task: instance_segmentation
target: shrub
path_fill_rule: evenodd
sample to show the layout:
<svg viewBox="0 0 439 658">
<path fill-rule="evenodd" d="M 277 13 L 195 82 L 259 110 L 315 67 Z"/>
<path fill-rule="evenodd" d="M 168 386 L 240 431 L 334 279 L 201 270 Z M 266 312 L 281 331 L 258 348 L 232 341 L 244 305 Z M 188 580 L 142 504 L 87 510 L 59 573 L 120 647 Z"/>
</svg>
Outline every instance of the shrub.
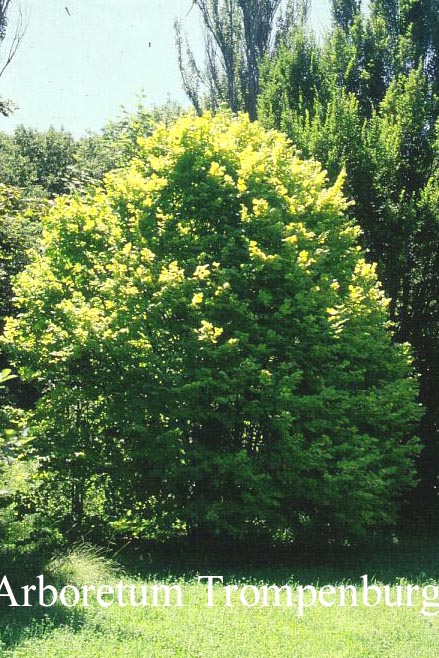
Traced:
<svg viewBox="0 0 439 658">
<path fill-rule="evenodd" d="M 319 163 L 301 160 L 285 137 L 241 116 L 222 114 L 197 118 L 189 115 L 139 141 L 138 154 L 125 169 L 106 176 L 105 185 L 84 197 L 61 198 L 44 220 L 44 250 L 19 277 L 16 292 L 21 314 L 6 325 L 6 341 L 22 376 L 38 383 L 42 394 L 35 414 L 36 434 L 45 465 L 75 482 L 78 511 L 87 481 L 98 474 L 109 475 L 112 513 L 160 527 L 241 535 L 258 528 L 262 531 L 311 529 L 337 536 L 354 536 L 395 519 L 397 497 L 413 483 L 417 441 L 410 438 L 419 413 L 408 347 L 392 344 L 386 301 L 376 278 L 374 265 L 367 263 L 357 243 L 359 228 L 346 218 L 341 178 L 329 189 Z"/>
</svg>

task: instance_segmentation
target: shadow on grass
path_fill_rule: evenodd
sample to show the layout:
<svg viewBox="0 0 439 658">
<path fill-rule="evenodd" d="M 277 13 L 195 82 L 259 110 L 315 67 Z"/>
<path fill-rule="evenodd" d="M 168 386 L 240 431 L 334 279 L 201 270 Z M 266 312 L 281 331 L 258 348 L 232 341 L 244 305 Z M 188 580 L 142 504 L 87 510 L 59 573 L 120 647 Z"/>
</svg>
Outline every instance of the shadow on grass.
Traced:
<svg viewBox="0 0 439 658">
<path fill-rule="evenodd" d="M 21 607 L 10 607 L 11 599 L 4 585 L 0 592 L 0 651 L 11 649 L 29 637 L 39 637 L 56 628 L 66 626 L 73 630 L 78 630 L 84 625 L 84 610 L 76 607 L 69 608 L 62 605 L 58 602 L 49 607 L 39 606 L 36 592 L 30 594 L 31 607 L 23 607 L 23 592 L 21 588 L 26 585 L 38 585 L 37 576 L 44 573 L 47 556 L 39 555 L 27 555 L 16 557 L 0 556 L 0 579 L 6 576 L 14 597 Z M 45 584 L 54 584 L 50 579 L 45 577 Z"/>
<path fill-rule="evenodd" d="M 191 579 L 200 574 L 222 575 L 229 581 L 236 580 L 257 581 L 269 584 L 287 580 L 292 580 L 308 584 L 325 583 L 357 582 L 363 574 L 368 574 L 369 578 L 387 584 L 396 584 L 403 579 L 416 585 L 431 580 L 439 582 L 439 538 L 427 537 L 401 540 L 397 543 L 389 542 L 375 542 L 361 547 L 331 548 L 312 548 L 304 546 L 239 543 L 201 542 L 196 545 L 186 542 L 167 544 L 146 543 L 138 545 L 117 557 L 128 574 L 134 574 L 144 580 L 164 578 L 169 579 L 184 578 Z"/>
<path fill-rule="evenodd" d="M 290 582 L 315 585 L 351 583 L 360 585 L 360 577 L 367 573 L 370 580 L 392 585 L 403 579 L 414 584 L 439 580 L 439 538 L 404 539 L 398 543 L 377 543 L 355 548 L 313 548 L 287 545 L 277 546 L 261 543 L 212 542 L 202 541 L 195 544 L 187 541 L 160 544 L 151 542 L 131 544 L 117 555 L 121 580 L 128 582 L 132 579 L 140 579 L 144 582 L 158 581 L 195 580 L 197 575 L 223 575 L 225 584 L 236 582 L 275 584 L 280 585 Z M 46 608 L 39 606 L 10 608 L 8 596 L 0 596 L 0 650 L 10 650 L 28 638 L 38 638 L 58 628 L 65 627 L 74 632 L 81 630 L 87 622 L 86 612 L 80 607 L 67 608 L 59 604 Z M 22 602 L 21 586 L 37 584 L 36 577 L 46 572 L 47 556 L 34 555 L 12 559 L 0 558 L 0 578 L 6 574 L 14 594 Z M 58 590 L 68 583 L 55 582 Z M 50 578 L 45 576 L 45 583 L 51 584 Z"/>
</svg>

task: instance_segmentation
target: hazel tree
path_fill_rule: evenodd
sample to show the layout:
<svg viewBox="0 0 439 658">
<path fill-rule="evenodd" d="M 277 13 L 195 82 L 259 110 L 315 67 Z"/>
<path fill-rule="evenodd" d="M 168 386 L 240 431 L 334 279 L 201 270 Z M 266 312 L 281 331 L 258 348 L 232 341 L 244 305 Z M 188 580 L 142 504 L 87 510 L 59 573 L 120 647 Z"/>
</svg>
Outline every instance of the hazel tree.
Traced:
<svg viewBox="0 0 439 658">
<path fill-rule="evenodd" d="M 96 474 L 108 478 L 113 518 L 131 528 L 182 528 L 188 531 L 242 535 L 249 532 L 312 531 L 335 537 L 357 536 L 395 519 L 398 497 L 413 484 L 418 443 L 411 435 L 420 414 L 408 347 L 392 344 L 387 301 L 377 281 L 374 265 L 366 263 L 358 243 L 359 229 L 347 216 L 341 176 L 330 188 L 318 162 L 300 160 L 286 137 L 242 116 L 185 116 L 139 141 L 138 154 L 126 168 L 107 175 L 103 186 L 83 197 L 60 198 L 43 221 L 43 250 L 17 279 L 16 293 L 20 314 L 7 322 L 5 342 L 22 377 L 37 384 L 42 394 L 33 417 L 36 450 L 43 456 L 42 465 L 76 484 L 78 515 L 83 491 Z"/>
</svg>

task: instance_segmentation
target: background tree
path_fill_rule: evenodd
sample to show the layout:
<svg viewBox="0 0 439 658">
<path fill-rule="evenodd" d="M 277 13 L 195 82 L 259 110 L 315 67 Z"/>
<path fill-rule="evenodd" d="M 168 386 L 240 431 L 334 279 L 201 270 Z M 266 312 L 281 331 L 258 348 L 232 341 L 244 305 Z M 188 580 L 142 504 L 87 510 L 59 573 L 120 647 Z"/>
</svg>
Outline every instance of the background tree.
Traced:
<svg viewBox="0 0 439 658">
<path fill-rule="evenodd" d="M 19 188 L 30 197 L 51 198 L 69 191 L 68 182 L 69 169 L 75 162 L 75 153 L 76 147 L 75 140 L 67 131 L 51 129 L 42 132 L 19 125 L 12 135 L 0 134 L 0 179 L 6 184 Z"/>
<path fill-rule="evenodd" d="M 343 166 L 347 172 L 346 193 L 356 202 L 350 211 L 363 229 L 362 245 L 368 250 L 370 260 L 377 262 L 379 275 L 391 300 L 390 312 L 397 325 L 396 340 L 408 340 L 414 345 L 421 374 L 421 398 L 428 408 L 423 422 L 422 437 L 426 447 L 421 459 L 420 473 L 419 504 L 437 511 L 437 485 L 439 472 L 437 400 L 432 393 L 437 387 L 439 353 L 434 338 L 438 320 L 436 312 L 437 289 L 432 279 L 437 224 L 432 218 L 436 185 L 438 104 L 435 68 L 437 42 L 432 37 L 439 15 L 437 3 L 383 2 L 376 0 L 366 16 L 357 3 L 333 3 L 334 26 L 321 48 L 315 46 L 311 36 L 305 37 L 318 62 L 319 78 L 308 60 L 299 59 L 300 47 L 292 40 L 264 69 L 259 102 L 259 116 L 266 126 L 283 129 L 307 157 L 314 157 L 323 163 L 333 182 Z M 312 79 L 313 97 L 297 94 L 297 78 L 294 67 L 297 61 L 303 61 L 302 77 Z M 429 15 L 429 26 L 421 29 Z"/>
<path fill-rule="evenodd" d="M 280 44 L 275 59 L 265 58 L 261 66 L 262 91 L 258 98 L 258 116 L 266 126 L 275 127 L 284 131 L 291 135 L 292 125 L 299 117 L 305 121 L 313 117 L 320 105 L 325 106 L 329 98 L 330 84 L 322 63 L 322 50 L 311 33 L 304 28 L 297 28 L 286 36 Z M 296 142 L 297 146 L 302 147 L 302 143 Z"/>
<path fill-rule="evenodd" d="M 108 478 L 112 513 L 137 529 L 162 528 L 240 535 L 257 531 L 273 533 L 282 528 L 339 536 L 354 536 L 395 520 L 397 495 L 411 485 L 417 444 L 409 438 L 419 412 L 406 347 L 392 345 L 386 303 L 371 265 L 366 264 L 357 244 L 358 229 L 345 215 L 346 203 L 341 194 L 342 179 L 328 189 L 320 165 L 300 160 L 280 133 L 267 132 L 247 118 L 218 114 L 215 118 L 187 116 L 140 141 L 138 153 L 128 167 L 106 177 L 104 189 L 91 190 L 86 198 L 61 198 L 44 220 L 44 250 L 20 276 L 16 290 L 21 315 L 7 321 L 6 342 L 23 376 L 35 382 L 42 394 L 34 415 L 37 449 L 44 458 L 44 467 L 73 483 L 78 514 L 89 482 L 96 477 Z"/>
<path fill-rule="evenodd" d="M 331 10 L 334 23 L 342 29 L 347 32 L 351 29 L 353 24 L 361 9 L 361 0 L 331 0 Z"/>
<path fill-rule="evenodd" d="M 11 4 L 14 4 L 12 0 L 0 0 L 0 78 L 11 62 L 15 55 L 18 49 L 26 30 L 26 21 L 19 3 L 15 2 L 16 12 L 16 17 L 15 24 L 13 28 L 12 34 L 8 36 L 9 31 L 8 29 L 9 15 Z M 10 114 L 14 107 L 11 101 L 0 97 L 0 113 L 7 117 Z"/>
<path fill-rule="evenodd" d="M 295 1 L 271 0 L 194 0 L 192 6 L 197 7 L 201 15 L 204 29 L 206 62 L 204 68 L 199 67 L 187 41 L 185 45 L 180 23 L 176 22 L 176 39 L 179 63 L 184 89 L 199 115 L 205 106 L 216 111 L 223 103 L 235 111 L 246 110 L 253 121 L 256 117 L 256 110 L 259 87 L 260 66 L 264 58 L 282 38 L 288 33 L 292 26 L 304 21 L 308 10 L 308 2 L 304 0 Z"/>
<path fill-rule="evenodd" d="M 13 312 L 12 296 L 12 278 L 20 272 L 28 261 L 27 251 L 37 243 L 40 233 L 40 227 L 38 219 L 36 218 L 38 205 L 33 211 L 28 207 L 19 190 L 10 186 L 0 185 L 0 324 L 1 328 L 5 317 Z"/>
<path fill-rule="evenodd" d="M 3 328 L 5 316 L 9 315 L 14 312 L 12 300 L 13 295 L 12 288 L 12 280 L 24 267 L 28 261 L 28 251 L 38 243 L 41 231 L 38 215 L 42 210 L 42 203 L 36 203 L 31 207 L 17 188 L 2 184 L 0 188 L 0 334 Z M 0 364 L 2 368 L 6 367 L 7 363 L 0 358 Z"/>
</svg>

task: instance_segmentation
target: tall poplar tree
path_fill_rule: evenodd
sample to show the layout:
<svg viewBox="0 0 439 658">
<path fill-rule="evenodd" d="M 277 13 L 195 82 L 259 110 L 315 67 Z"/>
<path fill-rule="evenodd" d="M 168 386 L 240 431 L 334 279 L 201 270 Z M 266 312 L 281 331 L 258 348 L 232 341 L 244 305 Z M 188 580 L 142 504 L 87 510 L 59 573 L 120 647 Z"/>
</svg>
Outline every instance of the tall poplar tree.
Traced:
<svg viewBox="0 0 439 658">
<path fill-rule="evenodd" d="M 256 117 L 257 99 L 260 88 L 260 66 L 265 56 L 272 52 L 274 47 L 288 32 L 292 26 L 305 21 L 308 9 L 308 0 L 215 0 L 193 0 L 193 7 L 197 8 L 201 16 L 204 29 L 205 45 L 205 64 L 201 67 L 197 64 L 188 42 L 184 37 L 180 23 L 176 21 L 176 39 L 179 63 L 184 90 L 199 115 L 205 107 L 216 110 L 222 105 L 226 105 L 234 111 L 245 110 L 253 121 Z"/>
</svg>

